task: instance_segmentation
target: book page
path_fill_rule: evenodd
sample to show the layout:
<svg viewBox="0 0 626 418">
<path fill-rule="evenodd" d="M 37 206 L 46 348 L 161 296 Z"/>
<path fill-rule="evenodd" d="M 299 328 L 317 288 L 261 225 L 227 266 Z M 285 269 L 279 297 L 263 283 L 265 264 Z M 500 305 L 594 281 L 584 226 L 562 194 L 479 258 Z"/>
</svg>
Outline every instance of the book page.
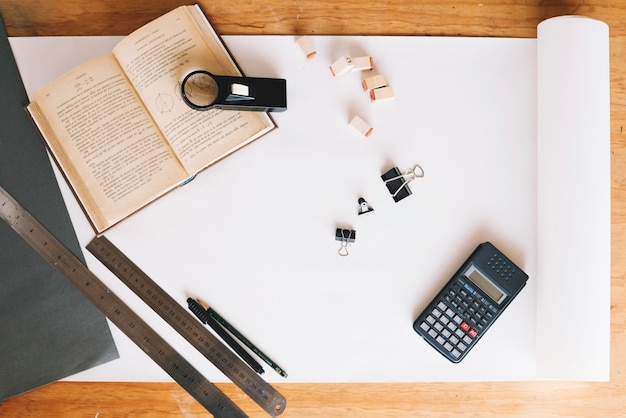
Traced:
<svg viewBox="0 0 626 418">
<path fill-rule="evenodd" d="M 182 6 L 139 29 L 120 42 L 113 51 L 147 107 L 189 173 L 193 174 L 220 158 L 260 136 L 274 127 L 266 113 L 213 110 L 201 111 L 190 109 L 183 101 L 180 91 L 182 79 L 192 71 L 200 69 L 207 70 L 217 75 L 239 75 L 237 67 L 197 6 Z"/>
<path fill-rule="evenodd" d="M 35 100 L 28 108 L 48 143 L 51 151 L 92 220 L 97 230 L 101 231 L 149 202 L 184 179 L 186 174 L 157 129 L 112 54 L 90 61 L 68 73 L 35 93 Z"/>
<path fill-rule="evenodd" d="M 543 21 L 538 28 L 538 252 L 539 257 L 537 307 L 538 374 L 545 377 L 555 379 L 608 380 L 610 352 L 610 126 L 609 43 L 608 26 L 603 22 L 579 16 L 567 16 Z"/>
</svg>

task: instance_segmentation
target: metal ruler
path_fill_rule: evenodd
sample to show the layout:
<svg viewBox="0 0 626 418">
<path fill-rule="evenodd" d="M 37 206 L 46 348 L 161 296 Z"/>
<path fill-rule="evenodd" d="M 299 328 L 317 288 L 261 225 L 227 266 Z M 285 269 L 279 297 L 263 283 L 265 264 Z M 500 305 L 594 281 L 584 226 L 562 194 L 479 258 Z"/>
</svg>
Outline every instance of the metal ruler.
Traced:
<svg viewBox="0 0 626 418">
<path fill-rule="evenodd" d="M 285 398 L 266 382 L 216 337 L 195 317 L 175 300 L 106 238 L 101 236 L 93 239 L 86 248 L 127 286 L 192 345 L 228 377 L 270 415 L 278 415 L 284 411 L 286 404 Z"/>
<path fill-rule="evenodd" d="M 126 335 L 206 409 L 216 417 L 245 417 L 247 415 L 201 374 L 119 298 L 83 264 L 60 242 L 0 186 L 0 217 L 5 221 L 46 260 L 52 265 Z M 285 406 L 284 397 L 282 404 L 271 397 L 264 408 L 271 415 L 277 415 L 283 412 Z M 221 359 L 222 349 L 217 344 L 214 348 Z M 260 385 L 256 390 L 261 394 L 265 394 Z M 241 376 L 247 376 L 244 371 Z M 242 367 L 246 367 L 241 361 Z"/>
</svg>

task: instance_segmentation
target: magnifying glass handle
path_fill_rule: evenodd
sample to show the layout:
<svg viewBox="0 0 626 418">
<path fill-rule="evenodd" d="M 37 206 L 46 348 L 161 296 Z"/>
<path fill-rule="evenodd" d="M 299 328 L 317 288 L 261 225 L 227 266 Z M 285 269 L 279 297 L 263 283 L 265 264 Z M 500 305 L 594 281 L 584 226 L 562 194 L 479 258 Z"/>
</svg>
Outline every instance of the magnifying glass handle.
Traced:
<svg viewBox="0 0 626 418">
<path fill-rule="evenodd" d="M 218 95 L 212 106 L 220 109 L 237 110 L 277 112 L 285 111 L 287 107 L 286 80 L 273 78 L 218 76 L 217 76 L 212 76 L 218 85 Z"/>
</svg>

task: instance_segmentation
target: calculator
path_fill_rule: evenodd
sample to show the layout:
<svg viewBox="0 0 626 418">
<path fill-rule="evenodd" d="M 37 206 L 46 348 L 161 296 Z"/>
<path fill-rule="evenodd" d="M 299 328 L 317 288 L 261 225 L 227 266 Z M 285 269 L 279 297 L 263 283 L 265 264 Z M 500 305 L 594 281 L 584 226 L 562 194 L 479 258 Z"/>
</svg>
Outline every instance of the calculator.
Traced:
<svg viewBox="0 0 626 418">
<path fill-rule="evenodd" d="M 480 244 L 414 322 L 413 329 L 447 359 L 454 363 L 460 362 L 474 346 L 522 289 L 528 280 L 528 276 L 490 242 Z"/>
</svg>

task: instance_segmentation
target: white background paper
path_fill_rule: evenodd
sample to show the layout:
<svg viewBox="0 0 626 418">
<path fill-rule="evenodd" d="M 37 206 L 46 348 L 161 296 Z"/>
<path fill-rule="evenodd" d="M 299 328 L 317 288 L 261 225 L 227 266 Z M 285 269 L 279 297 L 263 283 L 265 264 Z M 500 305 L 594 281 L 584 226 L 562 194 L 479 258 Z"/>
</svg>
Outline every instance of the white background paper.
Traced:
<svg viewBox="0 0 626 418">
<path fill-rule="evenodd" d="M 193 182 L 164 196 L 105 235 L 184 307 L 187 296 L 197 297 L 208 303 L 289 373 L 288 382 L 349 382 L 520 380 L 536 379 L 537 215 L 536 39 L 311 37 L 319 55 L 307 62 L 292 37 L 241 37 L 223 38 L 246 75 L 287 78 L 289 110 L 273 115 L 279 128 L 199 175 Z M 461 364 L 451 364 L 412 331 L 413 320 L 479 243 L 490 240 L 531 276 L 527 286 Z M 119 38 L 12 38 L 12 44 L 29 94 L 64 72 L 94 56 L 109 52 Z M 121 359 L 75 376 L 71 380 L 166 381 L 170 378 L 121 333 L 113 329 Z M 89 267 L 214 382 L 226 379 L 85 250 Z M 392 101 L 372 103 L 360 87 L 361 72 L 334 78 L 327 67 L 341 55 L 373 55 L 377 71 L 384 74 L 397 95 Z M 426 176 L 409 184 L 413 195 L 395 204 L 379 176 L 394 165 L 403 171 L 417 164 L 422 165 Z M 69 190 L 60 180 L 81 245 L 85 246 L 94 235 Z M 358 236 L 347 257 L 340 257 L 334 236 L 336 227 L 356 229 Z M 373 134 L 365 139 L 347 123 L 357 114 L 375 128 Z M 364 197 L 375 210 L 367 216 L 358 216 L 358 197 Z M 286 381 L 267 368 L 264 377 L 271 382 Z"/>
</svg>

